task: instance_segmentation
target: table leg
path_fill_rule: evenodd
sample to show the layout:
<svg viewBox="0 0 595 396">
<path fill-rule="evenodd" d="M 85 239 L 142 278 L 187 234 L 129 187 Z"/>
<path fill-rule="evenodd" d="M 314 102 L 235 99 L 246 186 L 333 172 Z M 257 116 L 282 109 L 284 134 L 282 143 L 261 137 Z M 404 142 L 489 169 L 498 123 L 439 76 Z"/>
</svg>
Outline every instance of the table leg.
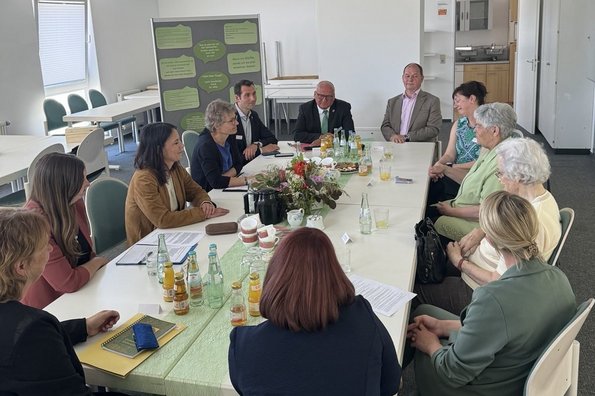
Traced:
<svg viewBox="0 0 595 396">
<path fill-rule="evenodd" d="M 273 106 L 273 114 L 275 130 L 275 137 L 278 138 L 278 132 L 280 127 L 280 123 L 278 118 L 277 101 L 274 97 L 272 100 Z"/>
<path fill-rule="evenodd" d="M 121 153 L 125 152 L 125 148 L 123 134 L 121 126 L 120 127 L 120 123 L 117 128 L 118 141 L 119 151 Z"/>
</svg>

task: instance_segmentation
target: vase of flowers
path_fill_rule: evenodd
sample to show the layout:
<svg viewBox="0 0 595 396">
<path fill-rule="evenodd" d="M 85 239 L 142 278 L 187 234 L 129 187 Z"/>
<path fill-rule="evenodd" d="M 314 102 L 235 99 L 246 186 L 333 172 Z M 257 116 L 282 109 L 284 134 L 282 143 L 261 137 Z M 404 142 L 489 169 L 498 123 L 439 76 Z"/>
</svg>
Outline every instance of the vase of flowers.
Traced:
<svg viewBox="0 0 595 396">
<path fill-rule="evenodd" d="M 319 204 L 328 206 L 333 210 L 336 206 L 336 202 L 343 193 L 336 176 L 336 172 L 311 161 L 306 161 L 302 155 L 295 156 L 285 169 L 275 166 L 271 166 L 265 171 L 255 176 L 255 180 L 252 185 L 253 189 L 273 188 L 279 192 L 279 196 L 283 202 L 287 210 L 304 209 L 305 216 L 311 214 L 313 209 Z"/>
</svg>

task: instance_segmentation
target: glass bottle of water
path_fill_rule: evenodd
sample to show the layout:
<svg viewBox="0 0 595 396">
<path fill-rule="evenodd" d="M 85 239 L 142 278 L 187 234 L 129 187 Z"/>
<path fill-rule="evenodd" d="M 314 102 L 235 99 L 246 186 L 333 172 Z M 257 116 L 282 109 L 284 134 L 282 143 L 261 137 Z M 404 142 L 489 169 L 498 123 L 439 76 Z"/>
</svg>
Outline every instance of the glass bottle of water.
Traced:
<svg viewBox="0 0 595 396">
<path fill-rule="evenodd" d="M 196 251 L 191 251 L 188 256 L 187 279 L 188 291 L 190 295 L 190 305 L 194 307 L 203 305 L 203 289 L 202 280 L 199 267 L 197 262 Z"/>
<path fill-rule="evenodd" d="M 211 252 L 208 254 L 209 264 L 209 270 L 205 277 L 205 284 L 208 304 L 210 308 L 216 309 L 220 308 L 223 304 L 224 295 L 223 290 L 223 275 L 218 269 L 216 252 Z"/>
<path fill-rule="evenodd" d="M 163 280 L 164 264 L 170 260 L 170 258 L 165 240 L 165 234 L 160 233 L 162 234 L 158 234 L 158 241 L 157 264 L 157 274 L 159 283 L 163 284 Z"/>
<path fill-rule="evenodd" d="M 360 232 L 363 234 L 371 234 L 372 219 L 369 205 L 368 201 L 368 197 L 367 193 L 362 193 L 362 197 L 360 209 L 360 215 L 359 219 L 360 227 Z"/>
</svg>

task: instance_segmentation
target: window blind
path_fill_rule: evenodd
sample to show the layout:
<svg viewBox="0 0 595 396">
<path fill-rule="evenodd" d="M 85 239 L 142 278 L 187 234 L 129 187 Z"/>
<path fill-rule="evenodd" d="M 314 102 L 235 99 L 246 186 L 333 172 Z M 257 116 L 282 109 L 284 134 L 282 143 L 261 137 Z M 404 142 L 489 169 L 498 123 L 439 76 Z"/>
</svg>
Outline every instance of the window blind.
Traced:
<svg viewBox="0 0 595 396">
<path fill-rule="evenodd" d="M 38 0 L 37 4 L 39 37 L 39 49 L 43 80 L 46 87 L 75 83 L 86 79 L 86 2 L 81 0 L 61 1 L 48 1 Z"/>
</svg>

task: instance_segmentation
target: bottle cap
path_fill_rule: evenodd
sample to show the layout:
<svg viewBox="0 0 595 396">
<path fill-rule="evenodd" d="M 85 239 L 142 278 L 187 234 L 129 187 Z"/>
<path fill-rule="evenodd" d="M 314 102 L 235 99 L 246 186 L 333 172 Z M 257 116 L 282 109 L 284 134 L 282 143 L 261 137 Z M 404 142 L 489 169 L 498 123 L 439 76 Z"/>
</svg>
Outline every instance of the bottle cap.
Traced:
<svg viewBox="0 0 595 396">
<path fill-rule="evenodd" d="M 237 290 L 237 289 L 241 289 L 242 286 L 240 282 L 236 281 L 232 283 L 232 289 Z"/>
</svg>

